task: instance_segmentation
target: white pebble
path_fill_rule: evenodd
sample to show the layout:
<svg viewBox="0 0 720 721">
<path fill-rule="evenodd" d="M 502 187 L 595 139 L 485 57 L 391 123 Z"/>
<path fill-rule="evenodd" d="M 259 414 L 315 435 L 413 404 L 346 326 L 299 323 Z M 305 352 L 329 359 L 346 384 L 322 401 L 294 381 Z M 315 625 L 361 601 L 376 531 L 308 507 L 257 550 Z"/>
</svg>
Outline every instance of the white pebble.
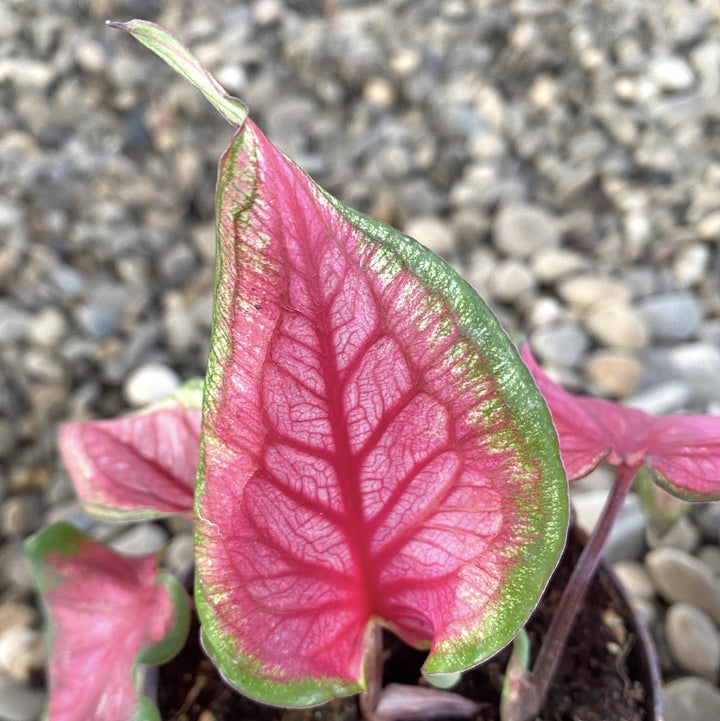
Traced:
<svg viewBox="0 0 720 721">
<path fill-rule="evenodd" d="M 716 681 L 720 664 L 720 635 L 708 615 L 693 605 L 686 603 L 675 603 L 668 609 L 665 621 L 666 634 L 672 656 L 682 670 L 702 676 L 712 681 Z"/>
<path fill-rule="evenodd" d="M 123 394 L 128 403 L 134 407 L 140 407 L 163 399 L 175 391 L 180 385 L 180 378 L 176 372 L 161 363 L 149 363 L 138 368 L 127 378 L 123 387 Z"/>
</svg>

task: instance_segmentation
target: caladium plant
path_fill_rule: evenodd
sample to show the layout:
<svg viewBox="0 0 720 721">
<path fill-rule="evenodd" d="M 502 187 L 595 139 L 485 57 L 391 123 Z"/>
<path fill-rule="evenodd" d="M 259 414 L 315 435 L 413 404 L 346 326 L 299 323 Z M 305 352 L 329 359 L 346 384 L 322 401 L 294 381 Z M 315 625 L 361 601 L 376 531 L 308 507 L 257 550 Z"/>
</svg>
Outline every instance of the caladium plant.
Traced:
<svg viewBox="0 0 720 721">
<path fill-rule="evenodd" d="M 205 648 L 229 683 L 259 701 L 289 706 L 315 705 L 338 695 L 360 694 L 367 717 L 391 719 L 399 691 L 380 700 L 382 628 L 390 629 L 412 646 L 430 651 L 422 671 L 440 683 L 489 657 L 510 641 L 533 609 L 562 551 L 567 523 L 567 488 L 554 429 L 545 403 L 515 349 L 482 299 L 439 258 L 402 233 L 348 208 L 321 189 L 263 136 L 240 102 L 230 97 L 182 45 L 156 25 L 136 20 L 122 26 L 197 86 L 236 129 L 220 164 L 217 198 L 217 271 L 211 347 L 205 384 L 201 447 L 194 502 L 196 568 L 195 597 Z M 105 518 L 138 518 L 187 510 L 190 468 L 197 448 L 193 405 L 179 400 L 121 420 L 67 425 L 60 434 L 63 455 L 87 509 Z M 423 690 L 420 705 L 426 711 L 460 707 L 447 692 Z M 128 656 L 117 661 L 129 671 Z"/>
<path fill-rule="evenodd" d="M 440 259 L 400 232 L 351 210 L 320 188 L 264 137 L 240 102 L 228 95 L 179 42 L 155 24 L 133 21 L 116 25 L 128 31 L 195 84 L 236 130 L 220 164 L 217 197 L 217 273 L 212 335 L 202 412 L 187 396 L 124 419 L 68 425 L 60 433 L 61 450 L 87 511 L 114 520 L 189 513 L 193 491 L 196 570 L 194 592 L 205 649 L 229 683 L 260 702 L 304 707 L 358 692 L 366 719 L 391 720 L 414 706 L 420 718 L 443 712 L 472 713 L 475 707 L 449 693 L 424 689 L 410 702 L 412 691 L 396 687 L 381 692 L 382 627 L 428 653 L 422 672 L 439 685 L 487 658 L 511 640 L 535 606 L 562 550 L 567 522 L 567 482 L 560 455 L 575 476 L 605 458 L 616 463 L 624 490 L 650 448 L 598 432 L 604 418 L 626 430 L 632 414 L 601 404 L 599 415 L 549 384 L 530 357 L 525 357 L 549 404 L 560 435 L 560 447 L 548 409 L 525 365 L 483 301 Z M 506 697 L 506 718 L 526 719 L 527 699 L 542 700 L 542 680 L 516 663 Z M 715 498 L 710 474 L 677 473 L 653 453 L 651 465 L 682 492 Z M 562 601 L 574 613 L 584 582 L 574 576 Z M 135 656 L 117 657 L 120 675 L 131 675 Z M 52 656 L 66 654 L 70 639 L 56 637 Z M 589 543 L 591 561 L 597 558 L 604 539 L 601 534 Z M 562 631 L 551 630 L 553 654 L 563 642 Z M 682 427 L 687 431 L 714 430 L 699 421 Z M 710 444 L 700 471 L 715 463 Z M 541 651 L 544 666 L 554 663 L 548 651 Z M 673 447 L 681 455 L 688 435 Z"/>
</svg>

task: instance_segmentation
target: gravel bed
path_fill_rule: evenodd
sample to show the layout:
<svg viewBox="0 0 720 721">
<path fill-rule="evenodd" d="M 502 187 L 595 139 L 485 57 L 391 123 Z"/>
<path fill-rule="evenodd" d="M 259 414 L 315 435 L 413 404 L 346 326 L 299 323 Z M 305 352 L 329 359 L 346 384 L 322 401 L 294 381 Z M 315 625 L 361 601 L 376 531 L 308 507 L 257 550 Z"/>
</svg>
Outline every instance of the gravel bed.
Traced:
<svg viewBox="0 0 720 721">
<path fill-rule="evenodd" d="M 384 0 L 256 0 L 252 2 L 169 0 L 6 0 L 0 4 L 0 720 L 31 721 L 41 714 L 43 646 L 22 540 L 48 520 L 67 519 L 124 549 L 143 551 L 171 542 L 170 562 L 177 570 L 187 564 L 192 545 L 188 524 L 179 521 L 120 527 L 95 522 L 80 511 L 54 445 L 57 426 L 64 419 L 109 417 L 139 406 L 203 372 L 209 338 L 213 267 L 214 168 L 232 132 L 199 94 L 132 39 L 103 25 L 106 19 L 148 18 L 176 31 L 229 90 L 245 99 L 256 122 L 322 185 L 350 205 L 400 227 L 443 256 L 478 288 L 514 338 L 527 337 L 543 365 L 570 389 L 624 401 L 651 412 L 720 412 L 720 27 L 718 0 Z M 655 631 L 666 678 L 666 721 L 720 718 L 720 506 L 699 506 L 660 532 L 631 496 L 608 550 Z M 608 485 L 602 471 L 576 488 L 579 515 L 590 525 Z"/>
</svg>

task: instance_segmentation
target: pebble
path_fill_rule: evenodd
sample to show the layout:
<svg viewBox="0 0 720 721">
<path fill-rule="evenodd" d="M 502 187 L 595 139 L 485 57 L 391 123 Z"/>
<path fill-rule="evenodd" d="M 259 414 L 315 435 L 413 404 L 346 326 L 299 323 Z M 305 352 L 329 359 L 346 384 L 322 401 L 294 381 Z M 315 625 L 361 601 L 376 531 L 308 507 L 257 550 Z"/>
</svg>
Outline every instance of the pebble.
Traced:
<svg viewBox="0 0 720 721">
<path fill-rule="evenodd" d="M 714 684 L 707 680 L 693 676 L 673 680 L 666 684 L 662 692 L 663 714 L 665 721 L 707 721 L 720 718 L 720 690 Z"/>
<path fill-rule="evenodd" d="M 19 625 L 7 629 L 0 634 L 0 672 L 8 675 L 15 680 L 22 682 L 28 682 L 33 672 L 40 672 L 46 661 L 44 636 L 40 631 Z"/>
<path fill-rule="evenodd" d="M 603 551 L 603 556 L 612 563 L 627 560 L 636 560 L 641 558 L 646 547 L 644 537 L 647 515 L 640 505 L 638 498 L 634 494 L 630 494 L 625 501 L 621 510 L 613 525 Z M 599 518 L 605 504 L 608 493 L 608 489 L 598 489 L 580 493 L 572 493 L 572 505 L 574 510 L 577 525 L 588 533 L 592 532 Z"/>
<path fill-rule="evenodd" d="M 35 721 L 40 717 L 46 702 L 46 695 L 43 691 L 31 688 L 26 685 L 15 680 L 5 674 L 0 673 L 0 718 L 4 721 Z"/>
<path fill-rule="evenodd" d="M 717 544 L 720 544 L 720 503 L 709 503 L 700 509 L 695 517 L 695 521 L 705 541 Z"/>
<path fill-rule="evenodd" d="M 583 319 L 585 326 L 592 336 L 601 343 L 610 347 L 631 350 L 641 349 L 648 343 L 648 336 L 646 326 L 638 312 L 632 306 L 623 302 L 609 300 L 603 303 L 595 305 L 586 311 Z"/>
<path fill-rule="evenodd" d="M 703 310 L 699 299 L 693 294 L 686 292 L 672 292 L 644 299 L 639 307 L 641 315 L 651 337 L 662 343 L 667 342 L 675 342 L 689 340 L 697 336 L 703 317 Z"/>
<path fill-rule="evenodd" d="M 132 555 L 143 555 L 157 552 L 165 546 L 168 541 L 168 537 L 166 531 L 157 524 L 147 522 L 134 525 L 126 531 L 114 538 L 110 544 L 112 548 L 121 553 Z"/>
<path fill-rule="evenodd" d="M 687 90 L 693 85 L 695 79 L 693 71 L 689 64 L 682 57 L 669 55 L 667 56 L 660 56 L 652 59 L 649 65 L 649 75 L 661 89 L 670 92 L 675 92 Z"/>
<path fill-rule="evenodd" d="M 720 576 L 720 546 L 716 545 L 705 545 L 698 549 L 697 553 L 697 557 L 711 568 L 714 572 L 716 576 Z"/>
<path fill-rule="evenodd" d="M 139 367 L 130 374 L 123 385 L 123 394 L 127 402 L 133 407 L 139 408 L 165 398 L 176 390 L 181 384 L 180 378 L 176 372 L 164 364 L 156 363 L 149 363 Z"/>
<path fill-rule="evenodd" d="M 602 305 L 609 302 L 617 304 L 627 304 L 630 299 L 630 291 L 622 282 L 587 274 L 582 274 L 561 282 L 557 289 L 559 296 L 574 309 L 581 312 L 598 305 Z"/>
<path fill-rule="evenodd" d="M 625 588 L 633 598 L 638 598 L 650 600 L 655 596 L 655 590 L 651 580 L 642 562 L 640 561 L 627 560 L 618 562 L 613 565 L 613 569 Z"/>
<path fill-rule="evenodd" d="M 686 552 L 692 554 L 698 549 L 701 540 L 699 531 L 696 525 L 692 523 L 686 515 L 682 515 L 663 533 L 650 541 L 652 526 L 648 526 L 648 545 L 652 548 L 662 548 L 666 547 L 675 548 Z"/>
<path fill-rule="evenodd" d="M 668 609 L 665 620 L 665 629 L 672 656 L 682 671 L 702 676 L 711 681 L 716 681 L 720 667 L 720 634 L 708 615 L 690 603 L 675 603 Z"/>
<path fill-rule="evenodd" d="M 716 623 L 720 624 L 720 581 L 715 575 L 713 569 L 699 559 L 684 551 L 669 547 L 652 550 L 646 557 L 645 562 L 648 573 L 660 595 L 670 603 L 685 602 L 695 605 L 709 615 Z"/>
<path fill-rule="evenodd" d="M 549 247 L 539 249 L 532 255 L 531 266 L 534 273 L 540 282 L 554 284 L 564 277 L 576 274 L 586 268 L 588 262 L 579 254 L 559 247 Z"/>
<path fill-rule="evenodd" d="M 38 345 L 48 348 L 52 348 L 58 344 L 67 331 L 67 323 L 64 314 L 57 308 L 51 306 L 43 309 L 34 317 L 29 329 L 29 337 L 30 341 Z"/>
<path fill-rule="evenodd" d="M 627 352 L 610 350 L 599 350 L 594 352 L 586 362 L 585 371 L 588 379 L 597 389 L 599 395 L 617 398 L 624 398 L 630 395 L 636 388 L 643 374 L 643 365 L 637 358 Z"/>
<path fill-rule="evenodd" d="M 540 249 L 559 244 L 561 235 L 560 226 L 557 220 L 541 207 L 532 204 L 517 202 L 513 202 L 502 206 L 495 218 L 493 224 L 493 241 L 497 249 L 505 255 L 516 258 L 526 258 Z"/>
<path fill-rule="evenodd" d="M 404 232 L 415 239 L 435 253 L 439 255 L 446 255 L 452 252 L 454 245 L 454 236 L 451 227 L 448 222 L 438 217 L 432 216 L 422 216 L 413 218 L 405 225 Z"/>
<path fill-rule="evenodd" d="M 515 259 L 502 261 L 496 266 L 495 271 L 490 279 L 490 287 L 492 295 L 501 302 L 516 302 L 535 288 L 535 279 L 527 264 Z"/>
<path fill-rule="evenodd" d="M 171 539 L 166 549 L 164 559 L 169 569 L 177 576 L 182 578 L 184 574 L 188 572 L 194 561 L 194 541 L 192 533 L 180 533 Z"/>
<path fill-rule="evenodd" d="M 39 495 L 22 494 L 13 496 L 3 501 L 0 507 L 0 534 L 5 537 L 24 537 L 40 527 L 42 515 L 41 511 L 42 505 Z"/>
<path fill-rule="evenodd" d="M 688 288 L 697 284 L 704 278 L 711 259 L 710 251 L 707 245 L 696 243 L 683 248 L 677 255 L 673 263 L 673 272 L 679 286 L 683 288 Z"/>
<path fill-rule="evenodd" d="M 720 401 L 720 385 L 717 381 L 720 376 L 720 348 L 713 344 L 699 342 L 675 346 L 669 351 L 668 359 L 672 367 L 689 386 L 697 397 L 709 401 Z"/>
<path fill-rule="evenodd" d="M 630 397 L 624 399 L 624 404 L 644 411 L 652 415 L 665 414 L 687 406 L 692 396 L 691 390 L 687 384 L 678 380 L 672 380 L 657 384 L 638 392 Z"/>
<path fill-rule="evenodd" d="M 561 323 L 543 325 L 534 330 L 530 337 L 530 343 L 539 361 L 544 364 L 555 364 L 565 367 L 576 367 L 580 364 L 589 345 L 589 340 L 587 335 L 577 323 Z"/>
<path fill-rule="evenodd" d="M 697 224 L 696 229 L 698 234 L 701 239 L 711 241 L 716 241 L 720 240 L 720 210 L 716 210 L 703 217 Z"/>
</svg>

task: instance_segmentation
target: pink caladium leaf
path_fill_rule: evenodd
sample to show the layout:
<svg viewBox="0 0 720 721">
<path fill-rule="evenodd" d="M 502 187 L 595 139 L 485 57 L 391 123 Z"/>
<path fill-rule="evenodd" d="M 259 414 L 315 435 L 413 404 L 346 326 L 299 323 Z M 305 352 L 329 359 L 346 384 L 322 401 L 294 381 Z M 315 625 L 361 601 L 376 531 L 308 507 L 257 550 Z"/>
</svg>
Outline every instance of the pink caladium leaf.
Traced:
<svg viewBox="0 0 720 721">
<path fill-rule="evenodd" d="M 26 542 L 26 547 L 43 600 L 48 624 L 49 645 L 48 678 L 49 694 L 48 721 L 159 721 L 159 716 L 152 702 L 138 693 L 138 664 L 160 664 L 172 657 L 184 644 L 189 629 L 189 602 L 185 590 L 169 573 L 157 573 L 157 554 L 134 557 L 123 556 L 96 542 L 67 523 L 58 522 Z"/>
<path fill-rule="evenodd" d="M 59 430 L 59 449 L 83 508 L 94 516 L 109 520 L 137 520 L 192 512 L 194 487 L 199 457 L 202 392 L 202 380 L 192 380 L 185 384 L 167 400 L 142 411 L 116 419 L 65 423 Z"/>
<path fill-rule="evenodd" d="M 425 674 L 450 674 L 477 664 L 506 644 L 530 614 L 560 555 L 567 525 L 567 486 L 548 410 L 516 351 L 481 298 L 440 259 L 400 232 L 347 208 L 318 187 L 264 137 L 238 106 L 240 126 L 220 164 L 217 201 L 217 270 L 213 328 L 206 383 L 202 447 L 195 508 L 197 574 L 195 596 L 206 648 L 228 681 L 259 701 L 301 707 L 366 689 L 364 658 L 379 623 L 428 653 Z M 123 26 L 213 98 L 218 83 L 198 72 L 198 62 L 158 27 L 135 20 Z M 227 95 L 222 92 L 217 104 L 228 118 Z"/>
<path fill-rule="evenodd" d="M 685 500 L 704 501 L 720 499 L 720 415 L 671 415 L 655 417 L 639 410 L 606 400 L 570 394 L 549 378 L 533 357 L 528 345 L 522 348 L 522 356 L 545 398 L 558 432 L 561 453 L 568 477 L 572 480 L 585 476 L 603 460 L 614 466 L 624 465 L 639 469 L 644 463 L 654 481 L 674 495 Z"/>
</svg>

